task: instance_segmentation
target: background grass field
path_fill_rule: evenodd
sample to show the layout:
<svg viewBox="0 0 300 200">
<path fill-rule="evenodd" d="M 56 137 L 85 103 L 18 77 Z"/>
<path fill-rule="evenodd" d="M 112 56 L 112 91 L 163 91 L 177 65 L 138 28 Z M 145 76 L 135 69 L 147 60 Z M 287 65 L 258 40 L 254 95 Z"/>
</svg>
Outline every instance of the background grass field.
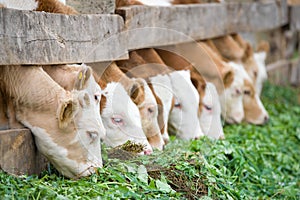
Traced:
<svg viewBox="0 0 300 200">
<path fill-rule="evenodd" d="M 0 171 L 0 199 L 7 199 L 64 199 L 115 199 L 119 198 L 132 199 L 196 199 L 200 198 L 207 199 L 300 199 L 300 107 L 297 98 L 299 91 L 285 87 L 274 86 L 267 83 L 263 91 L 263 102 L 271 118 L 269 123 L 265 126 L 257 126 L 245 124 L 225 126 L 224 131 L 227 139 L 220 141 L 213 141 L 206 138 L 188 142 L 175 139 L 167 145 L 166 150 L 162 152 L 156 152 L 152 155 L 136 157 L 119 151 L 113 151 L 103 147 L 103 154 L 105 166 L 97 171 L 97 174 L 77 180 L 71 180 L 59 175 L 52 167 L 39 176 L 29 176 L 15 177 Z"/>
</svg>

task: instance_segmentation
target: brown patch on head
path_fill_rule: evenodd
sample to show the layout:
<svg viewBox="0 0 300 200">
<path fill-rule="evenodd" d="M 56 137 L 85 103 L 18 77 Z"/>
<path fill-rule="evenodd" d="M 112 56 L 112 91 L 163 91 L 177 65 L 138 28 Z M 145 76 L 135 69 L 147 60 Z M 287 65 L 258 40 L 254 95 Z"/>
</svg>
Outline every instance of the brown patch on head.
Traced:
<svg viewBox="0 0 300 200">
<path fill-rule="evenodd" d="M 254 55 L 253 50 L 250 44 L 248 42 L 246 47 L 244 56 L 243 57 L 243 65 L 248 74 L 254 83 L 256 82 L 257 77 L 259 69 L 257 64 L 254 58 Z"/>
<path fill-rule="evenodd" d="M 241 48 L 245 49 L 247 45 L 248 42 L 241 37 L 242 36 L 236 33 L 234 34 L 231 35 L 231 36 L 234 40 L 235 41 L 238 43 Z"/>
<path fill-rule="evenodd" d="M 260 41 L 257 48 L 257 52 L 262 52 L 263 51 L 267 53 L 269 53 L 270 49 L 270 45 L 268 41 L 263 40 L 261 41 Z"/>
<path fill-rule="evenodd" d="M 198 110 L 198 114 L 200 115 L 202 111 L 203 103 L 203 99 L 205 94 L 206 84 L 206 83 L 203 77 L 199 74 L 194 72 L 194 69 L 191 73 L 191 81 L 194 86 L 196 89 L 198 93 L 200 98 Z"/>
<path fill-rule="evenodd" d="M 79 14 L 75 9 L 69 6 L 65 5 L 61 2 L 57 0 L 44 0 L 42 1 L 38 1 L 38 9 L 37 7 L 36 11 L 42 11 L 52 13 L 57 13 L 70 15 L 74 15 Z"/>
<path fill-rule="evenodd" d="M 263 111 L 261 109 L 255 97 L 255 90 L 253 84 L 247 80 L 244 80 L 244 92 L 243 103 L 245 116 L 245 120 L 248 122 L 254 121 L 258 119 L 262 114 Z"/>
<path fill-rule="evenodd" d="M 236 41 L 229 35 L 225 36 L 223 36 L 212 40 L 214 44 L 219 51 L 223 57 L 229 60 L 239 60 L 242 58 L 244 51 Z"/>
<path fill-rule="evenodd" d="M 131 88 L 129 93 L 132 100 L 137 106 L 142 104 L 143 103 L 145 99 L 145 95 L 144 88 L 143 84 L 136 79 L 136 82 L 134 82 Z"/>
<path fill-rule="evenodd" d="M 242 61 L 244 62 L 248 61 L 246 60 L 253 57 L 253 54 L 254 56 L 252 45 L 251 47 L 250 43 L 247 42 L 245 48 L 244 55 L 243 53 Z"/>
<path fill-rule="evenodd" d="M 107 102 L 106 96 L 102 95 L 101 94 L 100 107 L 100 112 L 101 114 L 106 105 L 106 100 Z M 104 81 L 99 78 L 97 78 L 97 82 L 98 84 L 101 88 L 103 90 L 105 89 L 107 85 L 105 81 Z M 94 76 L 95 78 L 95 73 Z"/>
<path fill-rule="evenodd" d="M 168 66 L 176 70 L 185 70 L 190 69 L 193 67 L 192 64 L 185 59 L 181 56 L 169 51 L 160 49 L 156 49 L 156 51 L 160 57 L 163 62 L 164 63 Z"/>
<path fill-rule="evenodd" d="M 156 94 L 153 88 L 153 85 L 150 83 L 148 83 L 149 86 L 156 100 L 158 108 L 158 116 L 157 118 L 158 122 L 161 132 L 161 134 L 164 134 L 164 129 L 166 125 L 163 120 L 164 118 L 163 108 L 164 106 L 161 100 Z"/>
</svg>

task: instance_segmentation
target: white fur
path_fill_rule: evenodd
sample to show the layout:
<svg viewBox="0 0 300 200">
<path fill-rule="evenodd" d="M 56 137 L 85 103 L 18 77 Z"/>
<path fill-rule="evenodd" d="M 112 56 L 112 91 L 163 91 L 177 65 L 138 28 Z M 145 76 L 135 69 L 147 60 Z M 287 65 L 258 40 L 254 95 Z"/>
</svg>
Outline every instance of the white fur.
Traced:
<svg viewBox="0 0 300 200">
<path fill-rule="evenodd" d="M 159 97 L 162 102 L 163 106 L 163 118 L 164 128 L 164 132 L 162 135 L 163 139 L 167 142 L 171 139 L 169 139 L 168 128 L 168 124 L 169 114 L 171 110 L 173 96 L 172 91 L 172 86 L 171 81 L 168 75 L 156 75 L 158 76 L 151 77 L 150 80 L 153 86 L 154 91 L 157 96 Z"/>
<path fill-rule="evenodd" d="M 152 6 L 170 6 L 173 4 L 169 3 L 173 0 L 140 0 L 138 1 L 145 5 Z"/>
<path fill-rule="evenodd" d="M 0 0 L 0 3 L 4 5 L 5 7 L 14 9 L 23 10 L 35 10 L 38 6 L 38 2 L 35 1 L 37 0 Z"/>
<path fill-rule="evenodd" d="M 190 79 L 190 70 L 179 70 L 181 71 L 176 71 L 169 74 L 171 80 L 174 98 L 175 98 L 175 103 L 181 103 L 181 108 L 174 107 L 171 112 L 169 118 L 169 123 L 170 127 L 168 128 L 173 128 L 173 130 L 179 138 L 186 139 L 191 139 L 198 138 L 204 135 L 200 127 L 198 116 L 199 99 L 200 99 L 199 95 L 197 91 L 193 85 Z"/>
<path fill-rule="evenodd" d="M 217 92 L 216 87 L 211 83 L 207 82 L 205 93 L 203 100 L 203 106 L 201 115 L 199 119 L 201 127 L 205 135 L 211 138 L 216 139 L 225 138 L 224 134 L 221 119 L 221 107 L 218 93 Z M 209 107 L 212 110 L 208 110 L 205 106 Z"/>
<path fill-rule="evenodd" d="M 59 0 L 61 3 L 66 4 L 66 0 Z"/>
<path fill-rule="evenodd" d="M 132 101 L 122 85 L 120 83 L 112 82 L 107 84 L 107 87 L 104 89 L 103 94 L 106 98 L 106 104 L 101 114 L 103 122 L 107 132 L 106 136 L 103 142 L 110 146 L 115 147 L 123 144 L 129 140 L 133 142 L 143 144 L 146 146 L 146 150 L 152 150 L 152 149 L 142 129 L 140 113 L 136 105 Z M 119 126 L 113 123 L 111 119 L 115 117 L 121 117 L 124 123 L 124 124 Z"/>
<path fill-rule="evenodd" d="M 233 67 L 234 71 L 234 79 L 230 87 L 226 88 L 222 94 L 220 96 L 222 115 L 226 122 L 231 123 L 239 123 L 244 119 L 243 99 L 244 79 L 246 75 L 245 74 L 243 70 L 240 70 L 244 67 L 239 64 L 233 62 L 229 62 L 229 66 L 230 65 Z"/>
<path fill-rule="evenodd" d="M 259 96 L 260 96 L 264 81 L 266 81 L 268 77 L 267 74 L 265 62 L 266 58 L 266 52 L 256 52 L 258 53 L 254 53 L 254 58 L 257 64 L 258 68 L 258 72 L 256 81 L 255 86 L 256 91 Z"/>
</svg>

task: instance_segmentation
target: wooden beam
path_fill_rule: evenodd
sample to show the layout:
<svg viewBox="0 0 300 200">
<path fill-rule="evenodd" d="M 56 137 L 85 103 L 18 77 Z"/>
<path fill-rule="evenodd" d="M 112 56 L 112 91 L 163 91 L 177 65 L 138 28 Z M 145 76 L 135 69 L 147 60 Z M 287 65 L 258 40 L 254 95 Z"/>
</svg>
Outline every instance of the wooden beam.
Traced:
<svg viewBox="0 0 300 200">
<path fill-rule="evenodd" d="M 44 170 L 45 170 L 48 162 L 45 157 L 40 154 L 37 150 L 34 141 L 33 137 L 29 129 L 14 129 L 8 130 L 0 131 L 0 169 L 1 169 L 8 173 L 16 175 L 29 174 L 40 174 Z"/>
<path fill-rule="evenodd" d="M 115 11 L 125 19 L 125 27 L 129 34 L 129 49 L 135 49 L 145 47 L 168 45 L 193 40 L 198 40 L 211 38 L 221 36 L 230 33 L 238 32 L 259 31 L 276 28 L 286 24 L 288 20 L 286 0 L 279 0 L 279 3 L 274 1 L 267 1 L 251 3 L 227 3 L 217 4 L 213 3 L 209 4 L 178 5 L 169 7 L 158 7 L 138 6 L 124 7 Z"/>
<path fill-rule="evenodd" d="M 300 31 L 300 5 L 289 6 L 290 12 L 290 26 L 292 30 Z"/>
<path fill-rule="evenodd" d="M 35 64 L 51 64 L 70 63 L 93 62 L 112 60 L 123 58 L 127 58 L 127 51 L 125 35 L 120 33 L 123 29 L 124 23 L 121 17 L 117 15 L 83 15 L 71 16 L 41 12 L 24 11 L 2 8 L 0 8 L 0 17 L 1 21 L 0 26 L 0 65 Z"/>
</svg>

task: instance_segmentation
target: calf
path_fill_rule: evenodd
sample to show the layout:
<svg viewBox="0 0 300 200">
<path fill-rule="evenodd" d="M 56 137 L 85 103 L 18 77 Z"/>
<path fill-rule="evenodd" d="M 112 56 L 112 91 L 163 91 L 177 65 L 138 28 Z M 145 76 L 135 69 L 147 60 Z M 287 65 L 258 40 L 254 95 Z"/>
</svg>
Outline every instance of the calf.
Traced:
<svg viewBox="0 0 300 200">
<path fill-rule="evenodd" d="M 101 120 L 100 115 L 93 115 L 96 102 L 84 91 L 80 91 L 74 90 L 71 92 L 66 91 L 50 78 L 41 67 L 33 66 L 2 66 L 0 69 L 0 89 L 6 102 L 11 102 L 13 106 L 16 120 L 32 130 L 38 150 L 47 157 L 59 172 L 68 177 L 76 177 L 89 175 L 94 172 L 94 167 L 102 167 L 100 143 L 100 135 L 104 135 L 104 130 L 101 129 Z"/>
</svg>

